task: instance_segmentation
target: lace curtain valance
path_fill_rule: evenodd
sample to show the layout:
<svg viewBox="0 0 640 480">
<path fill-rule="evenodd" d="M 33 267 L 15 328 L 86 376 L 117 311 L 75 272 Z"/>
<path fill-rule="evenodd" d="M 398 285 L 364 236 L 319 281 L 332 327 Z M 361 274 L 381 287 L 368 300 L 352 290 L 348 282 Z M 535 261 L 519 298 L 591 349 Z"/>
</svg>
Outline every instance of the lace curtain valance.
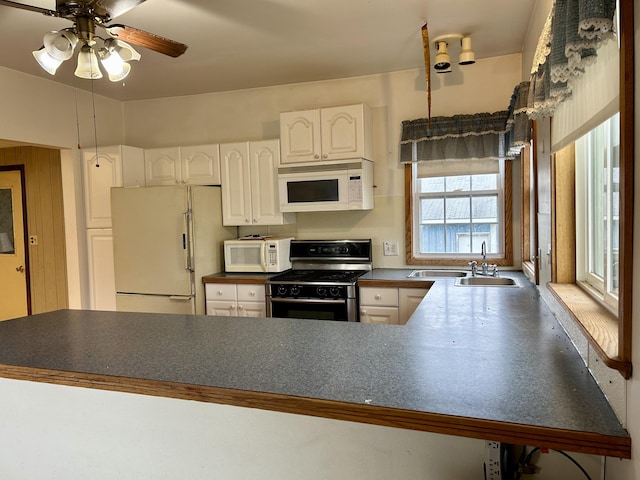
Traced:
<svg viewBox="0 0 640 480">
<path fill-rule="evenodd" d="M 529 82 L 524 82 L 515 88 L 508 110 L 491 113 L 483 113 L 445 117 L 432 117 L 428 128 L 428 119 L 424 118 L 403 122 L 400 149 L 400 163 L 435 160 L 455 160 L 498 159 L 517 155 L 522 147 L 530 141 L 531 122 L 526 115 L 526 110 Z"/>
<path fill-rule="evenodd" d="M 595 62 L 597 57 L 597 49 L 606 41 L 614 37 L 616 0 L 556 0 L 546 21 L 539 39 L 531 71 L 531 83 L 527 111 L 529 117 L 533 119 L 552 115 L 556 106 L 571 95 L 573 81 L 585 72 L 585 67 Z"/>
</svg>

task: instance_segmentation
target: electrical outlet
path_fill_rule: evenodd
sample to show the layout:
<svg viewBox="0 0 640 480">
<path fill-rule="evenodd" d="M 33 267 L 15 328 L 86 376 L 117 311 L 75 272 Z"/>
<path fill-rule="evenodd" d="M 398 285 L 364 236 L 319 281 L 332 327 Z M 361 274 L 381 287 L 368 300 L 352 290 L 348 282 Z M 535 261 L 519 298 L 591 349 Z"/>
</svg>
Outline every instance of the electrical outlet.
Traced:
<svg viewBox="0 0 640 480">
<path fill-rule="evenodd" d="M 501 450 L 501 446 L 500 442 L 489 441 L 485 441 L 485 480 L 502 480 Z"/>
<path fill-rule="evenodd" d="M 383 243 L 383 251 L 385 256 L 397 256 L 399 255 L 398 250 L 398 242 L 396 241 L 386 241 L 384 242 Z"/>
<path fill-rule="evenodd" d="M 29 244 L 32 245 L 38 245 L 38 239 L 37 235 L 30 235 L 29 238 Z"/>
</svg>

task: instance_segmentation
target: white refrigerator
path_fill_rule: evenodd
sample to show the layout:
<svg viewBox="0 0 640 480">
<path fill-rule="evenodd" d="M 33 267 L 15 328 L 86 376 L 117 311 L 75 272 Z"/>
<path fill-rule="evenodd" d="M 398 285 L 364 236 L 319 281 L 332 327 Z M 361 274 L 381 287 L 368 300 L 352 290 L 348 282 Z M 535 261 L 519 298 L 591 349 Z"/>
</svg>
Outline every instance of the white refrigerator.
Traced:
<svg viewBox="0 0 640 480">
<path fill-rule="evenodd" d="M 172 186 L 132 187 L 112 187 L 111 194 L 114 261 L 117 311 L 195 314 L 205 314 L 204 288 L 201 280 L 202 276 L 221 271 L 223 267 L 223 240 L 237 237 L 237 228 L 222 226 L 221 187 L 176 185 Z"/>
</svg>

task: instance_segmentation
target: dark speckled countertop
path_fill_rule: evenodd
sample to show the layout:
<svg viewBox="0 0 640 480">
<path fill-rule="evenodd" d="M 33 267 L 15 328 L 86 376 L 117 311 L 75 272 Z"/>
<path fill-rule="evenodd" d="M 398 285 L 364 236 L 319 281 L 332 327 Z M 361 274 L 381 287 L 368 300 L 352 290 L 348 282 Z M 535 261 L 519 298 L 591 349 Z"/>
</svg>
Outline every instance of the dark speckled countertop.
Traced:
<svg viewBox="0 0 640 480">
<path fill-rule="evenodd" d="M 522 282 L 522 288 L 456 287 L 453 279 L 432 279 L 433 285 L 407 325 L 402 326 L 268 318 L 264 319 L 63 310 L 0 323 L 0 376 L 240 405 L 516 443 L 623 457 L 630 456 L 630 439 L 559 324 L 541 299 L 535 287 L 520 273 L 510 273 Z M 407 271 L 381 269 L 362 276 L 362 285 L 405 279 Z"/>
</svg>

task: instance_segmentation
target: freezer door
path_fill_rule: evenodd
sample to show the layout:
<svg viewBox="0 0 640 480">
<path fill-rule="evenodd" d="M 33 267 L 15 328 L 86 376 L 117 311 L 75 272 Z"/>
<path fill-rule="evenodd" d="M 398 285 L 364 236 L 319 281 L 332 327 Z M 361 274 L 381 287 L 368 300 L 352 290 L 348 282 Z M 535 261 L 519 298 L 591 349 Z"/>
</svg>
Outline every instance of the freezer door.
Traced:
<svg viewBox="0 0 640 480">
<path fill-rule="evenodd" d="M 112 188 L 111 193 L 115 278 L 116 292 L 126 293 L 193 296 L 193 284 L 192 273 L 189 268 L 189 241 L 187 224 L 188 198 L 188 186 L 160 186 L 156 187 L 137 187 Z"/>
<path fill-rule="evenodd" d="M 195 314 L 195 301 L 193 296 L 170 296 L 148 295 L 124 294 L 116 294 L 116 307 L 117 311 L 135 312 L 162 313 L 191 314 Z"/>
</svg>

